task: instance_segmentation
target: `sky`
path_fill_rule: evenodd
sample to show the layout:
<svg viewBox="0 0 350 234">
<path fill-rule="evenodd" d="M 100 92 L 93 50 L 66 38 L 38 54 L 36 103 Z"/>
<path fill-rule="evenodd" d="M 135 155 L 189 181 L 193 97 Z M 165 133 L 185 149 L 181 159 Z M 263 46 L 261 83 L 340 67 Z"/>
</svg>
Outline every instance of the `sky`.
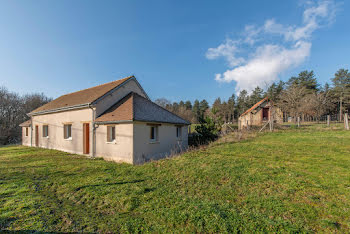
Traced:
<svg viewBox="0 0 350 234">
<path fill-rule="evenodd" d="M 349 68 L 350 40 L 350 2 L 325 0 L 315 1 L 292 0 L 198 1 L 174 1 L 158 0 L 99 1 L 83 0 L 67 1 L 1 0 L 0 5 L 0 85 L 20 94 L 39 92 L 55 98 L 61 95 L 133 75 L 137 78 L 151 99 L 166 98 L 172 101 L 206 99 L 211 103 L 218 97 L 225 100 L 244 89 L 250 91 L 258 85 L 265 89 L 272 81 L 286 80 L 304 70 L 313 70 L 316 76 L 322 84 L 329 81 L 339 68 Z"/>
</svg>

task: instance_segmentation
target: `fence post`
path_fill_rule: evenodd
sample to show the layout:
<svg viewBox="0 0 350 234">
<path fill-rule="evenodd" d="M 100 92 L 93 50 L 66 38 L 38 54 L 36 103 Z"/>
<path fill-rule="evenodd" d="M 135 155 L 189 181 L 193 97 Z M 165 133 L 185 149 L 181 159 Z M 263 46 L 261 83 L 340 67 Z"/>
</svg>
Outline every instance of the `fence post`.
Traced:
<svg viewBox="0 0 350 234">
<path fill-rule="evenodd" d="M 327 125 L 329 128 L 330 124 L 330 115 L 327 115 Z"/>
<path fill-rule="evenodd" d="M 344 126 L 346 130 L 349 130 L 348 113 L 345 113 L 344 116 Z"/>
<path fill-rule="evenodd" d="M 298 127 L 300 127 L 300 117 L 298 115 L 297 120 Z"/>
</svg>

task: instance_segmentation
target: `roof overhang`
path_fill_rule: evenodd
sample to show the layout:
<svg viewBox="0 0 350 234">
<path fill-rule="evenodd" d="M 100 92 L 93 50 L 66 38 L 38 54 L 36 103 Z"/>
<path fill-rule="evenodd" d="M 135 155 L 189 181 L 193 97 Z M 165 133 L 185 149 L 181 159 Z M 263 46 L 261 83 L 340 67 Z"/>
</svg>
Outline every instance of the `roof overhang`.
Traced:
<svg viewBox="0 0 350 234">
<path fill-rule="evenodd" d="M 43 111 L 36 112 L 32 113 L 33 112 L 26 114 L 29 116 L 34 116 L 48 114 L 53 113 L 62 112 L 70 110 L 76 110 L 85 108 L 89 108 L 91 104 L 89 103 L 84 103 L 86 104 L 82 104 L 71 106 L 70 106 L 59 108 Z"/>
</svg>

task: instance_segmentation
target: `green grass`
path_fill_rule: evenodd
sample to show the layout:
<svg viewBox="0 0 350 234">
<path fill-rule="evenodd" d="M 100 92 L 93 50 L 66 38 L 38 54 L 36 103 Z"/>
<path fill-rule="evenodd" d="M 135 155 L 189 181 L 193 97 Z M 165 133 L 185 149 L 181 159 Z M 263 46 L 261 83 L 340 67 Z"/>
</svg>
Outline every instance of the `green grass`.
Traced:
<svg viewBox="0 0 350 234">
<path fill-rule="evenodd" d="M 265 133 L 258 137 L 236 143 L 216 143 L 207 148 L 187 153 L 180 157 L 135 166 L 90 159 L 57 151 L 24 147 L 8 147 L 0 148 L 0 230 L 85 232 L 193 232 L 350 232 L 350 131 L 320 129 L 314 128 L 294 129 L 272 133 Z"/>
</svg>

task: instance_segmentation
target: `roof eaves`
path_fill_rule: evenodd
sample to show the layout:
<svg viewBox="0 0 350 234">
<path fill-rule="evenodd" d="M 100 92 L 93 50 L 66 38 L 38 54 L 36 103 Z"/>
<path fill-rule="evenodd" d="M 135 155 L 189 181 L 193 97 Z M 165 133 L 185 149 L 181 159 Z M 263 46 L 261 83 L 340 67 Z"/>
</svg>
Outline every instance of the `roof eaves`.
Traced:
<svg viewBox="0 0 350 234">
<path fill-rule="evenodd" d="M 70 110 L 80 109 L 89 107 L 90 103 L 84 103 L 86 104 L 81 104 L 77 105 L 64 107 L 53 109 L 41 111 L 35 112 L 31 112 L 26 115 L 30 116 L 33 116 L 46 114 L 60 112 Z"/>
</svg>

